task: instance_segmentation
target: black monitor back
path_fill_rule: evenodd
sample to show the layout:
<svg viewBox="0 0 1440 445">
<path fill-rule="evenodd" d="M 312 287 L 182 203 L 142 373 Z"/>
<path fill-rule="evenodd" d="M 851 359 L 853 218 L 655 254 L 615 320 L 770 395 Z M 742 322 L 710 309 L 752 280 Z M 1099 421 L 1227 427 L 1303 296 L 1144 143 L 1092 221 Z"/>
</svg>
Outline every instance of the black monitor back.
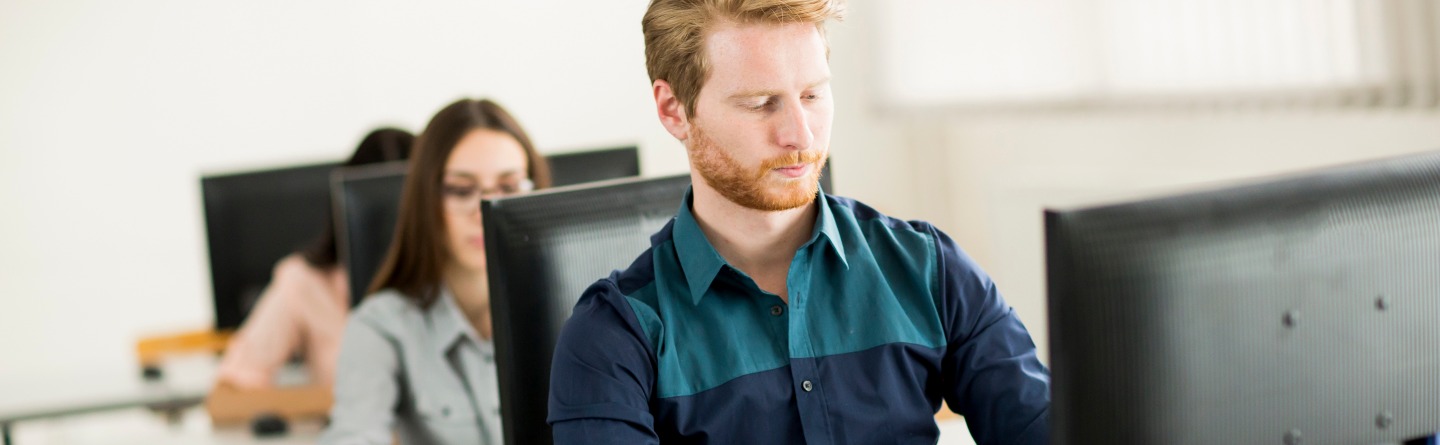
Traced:
<svg viewBox="0 0 1440 445">
<path fill-rule="evenodd" d="M 349 273 L 352 305 L 360 303 L 387 253 L 395 231 L 406 170 L 402 161 L 394 165 L 347 167 L 336 173 L 334 192 L 338 197 L 335 207 L 339 254 Z M 547 156 L 547 161 L 552 168 L 552 186 L 569 185 L 636 176 L 640 173 L 638 151 L 633 147 L 566 153 Z"/>
<path fill-rule="evenodd" d="M 552 185 L 556 187 L 618 178 L 638 176 L 640 172 L 638 149 L 634 145 L 618 148 L 554 154 L 547 157 L 552 173 Z M 828 193 L 834 194 L 829 161 L 827 158 L 819 180 L 824 190 Z"/>
<path fill-rule="evenodd" d="M 329 199 L 329 176 L 336 163 L 321 164 L 242 173 L 202 176 L 201 182 L 211 276 L 216 329 L 234 329 L 240 326 L 258 297 L 270 281 L 273 268 L 280 259 L 319 237 L 324 227 Z"/>
<path fill-rule="evenodd" d="M 640 176 L 638 148 L 634 146 L 616 148 L 552 154 L 546 157 L 552 173 L 552 186 L 556 187 L 619 178 Z"/>
<path fill-rule="evenodd" d="M 551 358 L 560 330 L 585 288 L 614 271 L 628 267 L 649 245 L 649 238 L 676 215 L 690 181 L 688 175 L 654 179 L 630 179 L 559 189 L 483 202 L 482 207 L 500 392 L 505 437 L 508 444 L 536 444 L 553 442 L 546 419 Z"/>
<path fill-rule="evenodd" d="M 1201 443 L 1205 444 L 1376 443 L 1428 435 L 1440 430 L 1440 153 L 1330 169 L 1246 186 L 1103 207 L 1046 213 L 1050 335 L 1053 370 L 1053 444 Z"/>
<path fill-rule="evenodd" d="M 404 160 L 386 163 L 337 169 L 332 177 L 332 192 L 337 197 L 335 203 L 337 247 L 339 256 L 347 267 L 351 306 L 359 303 L 385 258 L 396 227 L 405 176 L 408 165 Z"/>
</svg>

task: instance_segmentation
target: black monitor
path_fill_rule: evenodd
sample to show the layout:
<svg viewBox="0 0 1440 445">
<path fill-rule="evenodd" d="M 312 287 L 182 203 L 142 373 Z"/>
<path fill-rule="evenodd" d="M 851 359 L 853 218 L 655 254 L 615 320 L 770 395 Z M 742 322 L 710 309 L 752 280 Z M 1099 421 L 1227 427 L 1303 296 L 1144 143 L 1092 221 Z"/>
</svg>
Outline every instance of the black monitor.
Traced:
<svg viewBox="0 0 1440 445">
<path fill-rule="evenodd" d="M 826 161 L 822 167 L 821 174 L 818 180 L 823 191 L 827 194 L 837 194 L 833 187 L 832 180 L 833 175 L 830 166 L 830 159 L 827 157 Z"/>
<path fill-rule="evenodd" d="M 554 347 L 562 327 L 584 290 L 597 280 L 630 265 L 638 255 L 649 247 L 649 238 L 675 216 L 691 179 L 686 175 L 654 179 L 633 179 L 562 188 L 483 202 L 482 207 L 503 426 L 507 444 L 552 443 L 550 428 L 546 422 L 550 367 Z"/>
<path fill-rule="evenodd" d="M 405 176 L 408 164 L 406 160 L 336 169 L 332 177 L 332 192 L 336 198 L 334 202 L 338 256 L 346 266 L 350 293 L 350 302 L 353 307 L 362 299 L 387 254 L 396 227 Z"/>
<path fill-rule="evenodd" d="M 639 176 L 640 172 L 638 149 L 634 145 L 616 148 L 552 154 L 547 157 L 552 173 L 552 185 L 556 187 L 625 177 Z M 821 172 L 820 182 L 827 193 L 834 193 L 828 158 Z"/>
<path fill-rule="evenodd" d="M 616 148 L 552 154 L 546 157 L 552 173 L 552 186 L 556 187 L 619 178 L 640 176 L 639 154 L 636 145 Z"/>
<path fill-rule="evenodd" d="M 335 209 L 339 254 L 348 271 L 352 306 L 360 302 L 388 252 L 398 218 L 401 193 L 406 172 L 404 161 L 390 165 L 349 167 L 338 170 L 334 179 L 334 192 L 337 197 Z M 552 168 L 552 185 L 559 186 L 638 176 L 639 172 L 639 156 L 635 147 L 618 148 L 547 155 L 547 161 Z"/>
<path fill-rule="evenodd" d="M 239 327 L 270 280 L 273 269 L 281 258 L 298 250 L 321 235 L 329 202 L 329 176 L 337 163 L 321 164 L 241 173 L 203 176 L 201 182 L 211 276 L 216 330 L 234 329 Z"/>
<path fill-rule="evenodd" d="M 1053 392 L 1052 443 L 1283 444 L 1394 442 L 1440 432 L 1440 152 L 1340 167 L 1225 189 L 1076 210 L 1048 210 L 1045 215 Z"/>
</svg>

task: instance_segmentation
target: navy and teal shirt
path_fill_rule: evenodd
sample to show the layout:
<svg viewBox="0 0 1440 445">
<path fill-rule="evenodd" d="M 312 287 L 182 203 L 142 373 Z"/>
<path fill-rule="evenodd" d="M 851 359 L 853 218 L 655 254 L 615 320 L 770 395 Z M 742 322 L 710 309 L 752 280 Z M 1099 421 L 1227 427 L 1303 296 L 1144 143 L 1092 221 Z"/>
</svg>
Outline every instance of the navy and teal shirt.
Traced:
<svg viewBox="0 0 1440 445">
<path fill-rule="evenodd" d="M 795 253 L 788 276 L 789 303 L 759 288 L 745 273 L 728 265 L 709 242 L 691 213 L 689 192 L 676 217 L 652 237 L 652 246 L 629 267 L 595 283 L 580 298 L 558 341 L 552 368 L 548 419 L 558 444 L 885 444 L 936 443 L 939 432 L 934 417 L 942 400 L 964 417 L 977 443 L 1045 444 L 1048 440 L 1049 376 L 1025 327 L 998 293 L 992 280 L 946 235 L 927 223 L 893 219 L 853 200 L 820 193 L 813 235 Z"/>
</svg>

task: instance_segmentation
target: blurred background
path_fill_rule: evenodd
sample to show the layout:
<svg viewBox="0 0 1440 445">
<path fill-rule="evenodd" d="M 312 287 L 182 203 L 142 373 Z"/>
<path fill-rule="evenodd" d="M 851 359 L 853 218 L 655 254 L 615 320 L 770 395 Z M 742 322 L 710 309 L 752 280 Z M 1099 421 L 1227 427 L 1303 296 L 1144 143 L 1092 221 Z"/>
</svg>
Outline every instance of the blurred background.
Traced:
<svg viewBox="0 0 1440 445">
<path fill-rule="evenodd" d="M 646 177 L 687 171 L 683 148 L 658 125 L 645 72 L 639 21 L 648 2 L 556 0 L 225 2 L 138 0 L 128 2 L 8 0 L 0 3 L 0 383 L 133 364 L 135 342 L 146 335 L 209 327 L 213 317 L 199 178 L 206 174 L 340 160 L 369 129 L 387 124 L 417 132 L 434 111 L 461 96 L 494 98 L 513 112 L 547 154 L 636 143 Z M 929 220 L 950 234 L 990 272 L 1047 354 L 1041 209 L 1200 188 L 1320 166 L 1440 148 L 1440 6 L 1424 0 L 851 0 L 848 19 L 829 27 L 836 114 L 831 152 L 835 190 L 897 217 Z"/>
</svg>

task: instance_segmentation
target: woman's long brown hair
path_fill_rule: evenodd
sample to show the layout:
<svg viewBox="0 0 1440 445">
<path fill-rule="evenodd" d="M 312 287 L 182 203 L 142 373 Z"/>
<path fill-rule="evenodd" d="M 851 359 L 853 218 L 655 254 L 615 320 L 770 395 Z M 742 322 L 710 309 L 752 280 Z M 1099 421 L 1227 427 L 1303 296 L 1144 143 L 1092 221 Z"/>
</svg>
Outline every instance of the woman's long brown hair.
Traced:
<svg viewBox="0 0 1440 445">
<path fill-rule="evenodd" d="M 370 295 L 384 289 L 393 289 L 414 300 L 422 307 L 428 307 L 439 295 L 444 267 L 449 259 L 441 193 L 446 162 L 457 143 L 473 130 L 482 129 L 501 131 L 514 137 L 527 153 L 529 177 L 537 188 L 549 187 L 551 181 L 548 165 L 518 122 L 499 105 L 489 100 L 462 99 L 443 108 L 432 118 L 416 141 L 402 192 L 396 230 L 386 257 L 368 290 Z"/>
</svg>

